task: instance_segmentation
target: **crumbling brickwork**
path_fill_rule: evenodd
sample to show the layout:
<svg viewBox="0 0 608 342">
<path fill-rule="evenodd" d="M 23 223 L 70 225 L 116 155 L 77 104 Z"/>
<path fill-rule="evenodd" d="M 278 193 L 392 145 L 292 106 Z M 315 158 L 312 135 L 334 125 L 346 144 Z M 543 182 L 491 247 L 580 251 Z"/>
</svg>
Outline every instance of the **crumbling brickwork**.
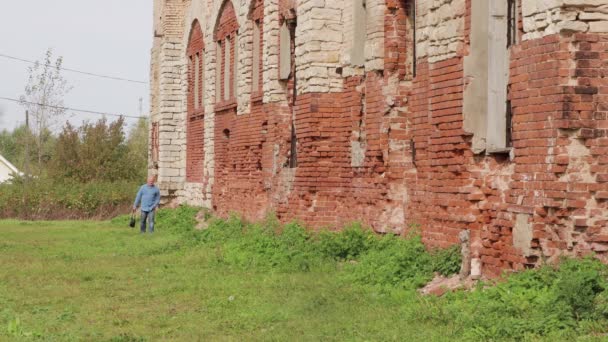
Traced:
<svg viewBox="0 0 608 342">
<path fill-rule="evenodd" d="M 608 256 L 608 161 L 604 160 L 608 147 L 608 6 L 593 0 L 543 0 L 491 2 L 484 0 L 188 0 L 155 0 L 155 40 L 152 55 L 152 138 L 150 172 L 157 173 L 165 201 L 204 206 L 223 216 L 236 212 L 256 221 L 273 212 L 283 221 L 298 219 L 314 228 L 336 228 L 358 219 L 379 232 L 401 234 L 418 225 L 428 247 L 445 247 L 459 242 L 459 233 L 468 233 L 472 272 L 494 275 L 506 269 L 529 268 L 564 254 L 582 255 L 594 252 L 601 258 Z"/>
</svg>

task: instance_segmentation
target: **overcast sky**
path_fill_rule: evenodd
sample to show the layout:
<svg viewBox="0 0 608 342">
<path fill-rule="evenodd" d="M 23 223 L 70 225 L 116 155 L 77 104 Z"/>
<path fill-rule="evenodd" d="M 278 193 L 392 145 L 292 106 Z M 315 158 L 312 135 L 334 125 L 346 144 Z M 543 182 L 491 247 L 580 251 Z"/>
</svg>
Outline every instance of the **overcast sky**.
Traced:
<svg viewBox="0 0 608 342">
<path fill-rule="evenodd" d="M 64 67 L 88 72 L 144 81 L 149 80 L 149 64 L 152 39 L 152 17 L 153 5 L 151 0 L 0 0 L 0 54 L 31 60 L 42 60 L 47 47 L 53 48 L 55 55 L 64 57 Z M 128 83 L 87 76 L 64 71 L 64 75 L 73 89 L 64 99 L 65 106 L 74 108 L 139 116 L 139 98 L 143 98 L 143 110 L 146 115 L 149 101 L 149 85 Z M 0 97 L 18 98 L 23 94 L 28 75 L 27 70 L 29 64 L 0 57 Z M 24 122 L 24 109 L 17 104 L 0 99 L 0 129 L 11 129 Z M 78 114 L 71 119 L 76 125 L 85 120 L 97 120 L 99 116 Z"/>
</svg>

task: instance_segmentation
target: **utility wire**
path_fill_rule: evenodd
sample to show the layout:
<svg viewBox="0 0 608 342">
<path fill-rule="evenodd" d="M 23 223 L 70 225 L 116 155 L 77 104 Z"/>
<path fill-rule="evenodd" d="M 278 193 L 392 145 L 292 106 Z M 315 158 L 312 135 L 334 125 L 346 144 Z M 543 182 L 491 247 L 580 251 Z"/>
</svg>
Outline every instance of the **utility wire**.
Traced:
<svg viewBox="0 0 608 342">
<path fill-rule="evenodd" d="M 44 107 L 56 109 L 67 110 L 83 113 L 93 114 L 100 115 L 117 117 L 121 117 L 137 119 L 143 119 L 147 120 L 149 118 L 142 116 L 132 116 L 112 113 L 108 113 L 89 110 L 71 108 L 69 107 L 55 106 L 32 102 L 27 101 L 23 101 L 16 99 L 4 97 L 0 97 L 1 100 L 5 100 L 18 103 L 24 103 Z"/>
<path fill-rule="evenodd" d="M 141 81 L 112 76 L 104 75 L 72 69 L 61 67 L 60 70 L 82 74 L 90 76 L 97 77 L 114 80 L 147 85 L 148 82 Z M 37 62 L 29 60 L 16 57 L 3 54 L 0 54 L 0 57 L 4 58 L 23 62 L 32 64 L 36 64 Z"/>
</svg>

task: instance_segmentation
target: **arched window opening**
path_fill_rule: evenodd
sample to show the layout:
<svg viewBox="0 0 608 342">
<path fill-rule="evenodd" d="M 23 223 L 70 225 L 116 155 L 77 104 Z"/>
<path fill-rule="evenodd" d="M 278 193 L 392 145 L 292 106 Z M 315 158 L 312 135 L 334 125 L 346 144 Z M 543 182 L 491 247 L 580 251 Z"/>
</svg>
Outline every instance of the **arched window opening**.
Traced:
<svg viewBox="0 0 608 342">
<path fill-rule="evenodd" d="M 204 48 L 204 43 L 202 30 L 198 21 L 194 21 L 192 25 L 187 48 L 187 59 L 188 63 L 187 78 L 188 82 L 187 91 L 187 109 L 186 132 L 186 180 L 189 182 L 203 182 L 204 154 Z"/>
<path fill-rule="evenodd" d="M 199 115 L 204 103 L 204 71 L 204 43 L 203 36 L 200 25 L 196 20 L 192 26 L 187 52 L 188 64 L 188 110 L 189 116 Z"/>
<path fill-rule="evenodd" d="M 253 57 L 252 66 L 252 91 L 256 92 L 261 90 L 260 84 L 262 84 L 261 79 L 261 65 L 262 41 L 261 23 L 260 20 L 255 20 L 253 27 L 253 46 L 252 53 Z"/>
<path fill-rule="evenodd" d="M 216 76 L 216 102 L 227 101 L 233 101 L 236 99 L 238 84 L 237 85 L 238 67 L 238 31 L 239 27 L 234 8 L 231 1 L 227 0 L 223 4 L 220 10 L 216 25 L 215 24 L 214 39 L 217 43 Z"/>
</svg>

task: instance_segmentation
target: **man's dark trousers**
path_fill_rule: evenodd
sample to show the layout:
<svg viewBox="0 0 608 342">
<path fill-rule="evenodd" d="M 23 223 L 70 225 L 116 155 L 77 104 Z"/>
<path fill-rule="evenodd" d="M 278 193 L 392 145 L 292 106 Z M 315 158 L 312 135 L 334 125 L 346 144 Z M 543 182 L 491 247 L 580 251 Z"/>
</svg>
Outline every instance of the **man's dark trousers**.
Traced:
<svg viewBox="0 0 608 342">
<path fill-rule="evenodd" d="M 145 233 L 146 231 L 146 222 L 148 219 L 148 229 L 150 233 L 154 233 L 154 227 L 155 211 L 153 210 L 148 212 L 146 211 L 142 211 L 141 214 L 141 233 Z"/>
</svg>

